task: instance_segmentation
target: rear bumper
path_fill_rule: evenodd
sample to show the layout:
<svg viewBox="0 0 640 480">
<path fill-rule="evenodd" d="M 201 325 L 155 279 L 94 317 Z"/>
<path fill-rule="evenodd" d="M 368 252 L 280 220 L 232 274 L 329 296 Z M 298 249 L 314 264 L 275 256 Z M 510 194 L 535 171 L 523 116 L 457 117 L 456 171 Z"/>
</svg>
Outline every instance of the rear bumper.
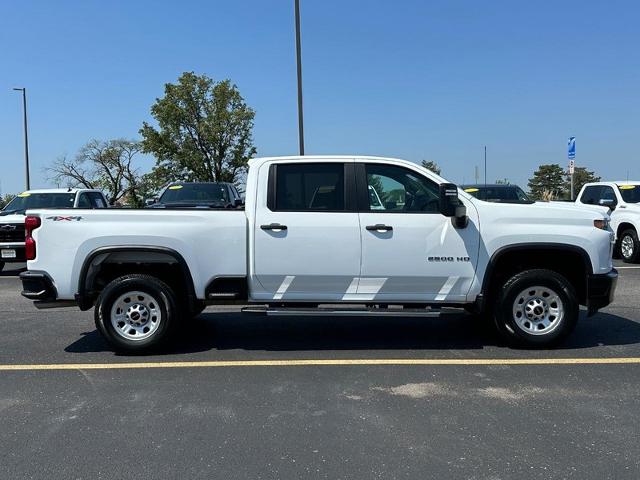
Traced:
<svg viewBox="0 0 640 480">
<path fill-rule="evenodd" d="M 598 310 L 610 304 L 614 299 L 614 292 L 617 284 L 618 274 L 617 269 L 613 269 L 606 274 L 597 274 L 589 275 L 587 281 L 587 302 L 588 314 L 591 315 L 595 314 Z"/>
<path fill-rule="evenodd" d="M 77 305 L 75 301 L 65 300 L 59 300 L 56 289 L 51 279 L 45 272 L 33 271 L 25 271 L 19 275 L 23 285 L 22 296 L 34 301 L 35 307 L 39 309 L 57 308 L 64 307 L 71 307 Z"/>
<path fill-rule="evenodd" d="M 31 271 L 26 271 L 20 274 L 20 278 L 22 282 L 23 288 L 21 294 L 26 298 L 36 301 L 42 301 L 51 302 L 57 300 L 57 292 L 50 277 L 45 272 Z"/>
</svg>

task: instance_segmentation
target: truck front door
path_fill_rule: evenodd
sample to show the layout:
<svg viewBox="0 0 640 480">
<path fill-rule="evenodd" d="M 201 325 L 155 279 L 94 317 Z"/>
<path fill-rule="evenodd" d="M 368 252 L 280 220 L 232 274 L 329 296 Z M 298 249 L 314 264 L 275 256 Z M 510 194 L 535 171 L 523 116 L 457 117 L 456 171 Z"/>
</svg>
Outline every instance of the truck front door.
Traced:
<svg viewBox="0 0 640 480">
<path fill-rule="evenodd" d="M 359 218 L 356 207 L 355 186 L 352 162 L 326 160 L 319 162 L 302 161 L 265 164 L 260 169 L 258 180 L 259 184 L 253 234 L 253 252 L 250 279 L 253 299 L 274 302 L 307 301 L 341 301 L 350 288 L 354 291 L 359 276 L 361 247 Z"/>
<path fill-rule="evenodd" d="M 361 276 L 355 298 L 365 301 L 396 302 L 464 302 L 474 277 L 478 258 L 479 236 L 476 212 L 472 205 L 468 207 L 469 222 L 466 228 L 454 228 L 451 219 L 439 214 L 439 185 L 417 171 L 397 165 L 373 162 L 356 164 L 357 187 L 362 239 L 362 257 Z"/>
</svg>

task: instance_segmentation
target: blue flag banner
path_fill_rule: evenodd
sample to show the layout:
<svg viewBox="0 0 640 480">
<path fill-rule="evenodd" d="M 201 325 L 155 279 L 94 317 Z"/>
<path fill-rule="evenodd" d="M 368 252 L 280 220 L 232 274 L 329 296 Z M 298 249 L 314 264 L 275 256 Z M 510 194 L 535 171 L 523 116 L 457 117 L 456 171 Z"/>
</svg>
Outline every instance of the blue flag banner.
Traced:
<svg viewBox="0 0 640 480">
<path fill-rule="evenodd" d="M 568 159 L 572 160 L 575 159 L 576 139 L 573 135 L 572 137 L 569 137 L 568 142 Z"/>
</svg>

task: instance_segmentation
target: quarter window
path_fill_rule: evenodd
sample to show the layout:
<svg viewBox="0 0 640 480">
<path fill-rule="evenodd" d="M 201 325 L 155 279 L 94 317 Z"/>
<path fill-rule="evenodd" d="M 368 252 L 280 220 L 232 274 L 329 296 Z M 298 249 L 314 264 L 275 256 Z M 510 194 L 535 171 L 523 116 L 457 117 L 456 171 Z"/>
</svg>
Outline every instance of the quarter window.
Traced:
<svg viewBox="0 0 640 480">
<path fill-rule="evenodd" d="M 309 163 L 307 164 L 285 164 L 277 165 L 276 171 L 275 200 L 275 210 L 304 211 L 345 211 L 345 186 L 344 163 Z"/>
</svg>

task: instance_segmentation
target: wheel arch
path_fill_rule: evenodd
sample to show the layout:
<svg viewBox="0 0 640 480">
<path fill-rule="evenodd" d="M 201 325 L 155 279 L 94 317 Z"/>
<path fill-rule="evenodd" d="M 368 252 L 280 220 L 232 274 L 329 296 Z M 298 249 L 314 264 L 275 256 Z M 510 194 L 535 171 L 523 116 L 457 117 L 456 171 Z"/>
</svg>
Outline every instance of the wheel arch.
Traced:
<svg viewBox="0 0 640 480">
<path fill-rule="evenodd" d="M 638 230 L 634 224 L 627 220 L 625 220 L 618 225 L 616 232 L 616 238 L 619 239 L 621 235 L 625 230 L 632 229 L 636 231 L 638 234 Z"/>
<path fill-rule="evenodd" d="M 96 283 L 102 270 L 105 265 L 119 265 L 119 274 L 126 273 L 138 273 L 143 265 L 169 266 L 174 264 L 181 273 L 180 279 L 189 306 L 197 301 L 193 279 L 187 263 L 182 255 L 175 250 L 166 247 L 152 246 L 109 246 L 96 248 L 87 255 L 80 270 L 76 296 L 76 300 L 81 310 L 87 310 L 92 307 L 99 292 L 95 290 Z M 160 280 L 166 280 L 160 276 Z"/>
<path fill-rule="evenodd" d="M 511 274 L 530 268 L 542 268 L 551 270 L 563 275 L 573 284 L 581 304 L 586 304 L 587 284 L 587 276 L 594 273 L 590 257 L 586 250 L 576 245 L 556 243 L 524 243 L 501 247 L 493 253 L 489 261 L 483 277 L 481 291 L 481 310 L 489 305 L 499 283 Z"/>
</svg>

